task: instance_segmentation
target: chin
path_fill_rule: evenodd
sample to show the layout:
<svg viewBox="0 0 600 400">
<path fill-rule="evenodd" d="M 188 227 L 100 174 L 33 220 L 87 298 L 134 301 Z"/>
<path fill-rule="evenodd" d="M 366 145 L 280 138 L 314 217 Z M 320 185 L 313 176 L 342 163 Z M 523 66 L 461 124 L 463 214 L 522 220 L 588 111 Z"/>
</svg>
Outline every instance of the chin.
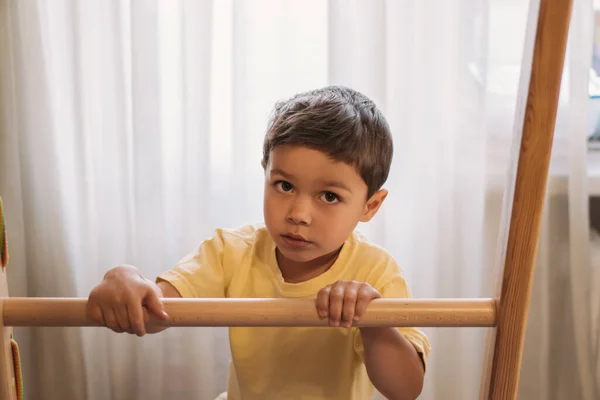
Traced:
<svg viewBox="0 0 600 400">
<path fill-rule="evenodd" d="M 295 251 L 287 249 L 284 245 L 277 244 L 278 251 L 287 259 L 291 261 L 298 262 L 308 262 L 313 260 L 319 257 L 320 255 L 314 252 L 306 251 Z"/>
</svg>

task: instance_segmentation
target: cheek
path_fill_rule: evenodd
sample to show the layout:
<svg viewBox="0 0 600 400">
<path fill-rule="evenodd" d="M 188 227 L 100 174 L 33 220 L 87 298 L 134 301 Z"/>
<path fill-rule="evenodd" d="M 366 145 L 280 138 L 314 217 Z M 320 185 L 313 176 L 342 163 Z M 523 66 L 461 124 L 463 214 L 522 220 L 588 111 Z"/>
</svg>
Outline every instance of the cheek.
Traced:
<svg viewBox="0 0 600 400">
<path fill-rule="evenodd" d="M 357 206 L 345 205 L 333 210 L 326 210 L 321 214 L 323 218 L 319 218 L 320 222 L 320 225 L 324 231 L 327 231 L 329 236 L 344 236 L 354 229 L 362 215 L 362 208 L 357 210 Z"/>
<path fill-rule="evenodd" d="M 276 193 L 272 193 L 272 191 L 267 189 L 265 192 L 264 201 L 264 212 L 265 220 L 268 222 L 276 220 L 282 209 L 281 199 L 279 199 Z"/>
</svg>

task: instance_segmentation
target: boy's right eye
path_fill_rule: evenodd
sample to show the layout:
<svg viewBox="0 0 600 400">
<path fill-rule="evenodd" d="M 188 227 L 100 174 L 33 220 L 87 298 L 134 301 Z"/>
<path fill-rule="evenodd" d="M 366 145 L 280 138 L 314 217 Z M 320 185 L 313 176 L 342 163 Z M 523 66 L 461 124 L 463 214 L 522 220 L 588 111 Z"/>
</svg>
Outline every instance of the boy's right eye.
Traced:
<svg viewBox="0 0 600 400">
<path fill-rule="evenodd" d="M 275 184 L 278 189 L 283 192 L 288 192 L 292 190 L 293 188 L 293 187 L 289 182 L 285 181 L 277 181 Z"/>
</svg>

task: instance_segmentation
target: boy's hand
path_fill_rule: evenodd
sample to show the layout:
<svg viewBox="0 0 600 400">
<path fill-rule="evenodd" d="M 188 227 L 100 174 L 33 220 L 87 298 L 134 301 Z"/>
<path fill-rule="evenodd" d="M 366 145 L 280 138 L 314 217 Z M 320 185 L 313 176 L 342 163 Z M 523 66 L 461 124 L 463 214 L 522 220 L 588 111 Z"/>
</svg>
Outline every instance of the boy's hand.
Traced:
<svg viewBox="0 0 600 400">
<path fill-rule="evenodd" d="M 374 299 L 381 297 L 381 294 L 369 284 L 363 282 L 349 281 L 339 281 L 331 285 L 328 285 L 319 291 L 316 302 L 317 311 L 321 319 L 328 318 L 331 326 L 341 326 L 347 328 L 351 326 L 353 322 L 358 321 L 365 311 L 369 302 Z"/>
<path fill-rule="evenodd" d="M 149 320 L 148 309 L 162 319 L 167 319 L 168 317 L 159 298 L 162 297 L 161 289 L 154 283 L 144 278 L 136 268 L 131 266 L 122 266 L 111 269 L 107 272 L 102 282 L 91 291 L 86 308 L 86 315 L 94 321 L 118 333 L 125 332 L 142 336 L 146 333 L 146 324 Z"/>
</svg>

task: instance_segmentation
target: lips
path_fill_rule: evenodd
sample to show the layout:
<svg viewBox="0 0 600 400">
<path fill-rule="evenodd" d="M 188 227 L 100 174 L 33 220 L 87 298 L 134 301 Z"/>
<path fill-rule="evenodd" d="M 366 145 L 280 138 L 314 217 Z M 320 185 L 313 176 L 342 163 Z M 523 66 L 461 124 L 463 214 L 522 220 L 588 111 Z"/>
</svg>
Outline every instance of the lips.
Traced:
<svg viewBox="0 0 600 400">
<path fill-rule="evenodd" d="M 310 242 L 304 238 L 300 235 L 297 235 L 289 233 L 281 236 L 285 236 L 292 239 L 301 241 Z"/>
<path fill-rule="evenodd" d="M 313 243 L 307 240 L 303 237 L 299 235 L 288 233 L 286 234 L 282 234 L 281 237 L 285 244 L 290 247 L 297 248 L 303 248 L 308 246 Z"/>
</svg>

